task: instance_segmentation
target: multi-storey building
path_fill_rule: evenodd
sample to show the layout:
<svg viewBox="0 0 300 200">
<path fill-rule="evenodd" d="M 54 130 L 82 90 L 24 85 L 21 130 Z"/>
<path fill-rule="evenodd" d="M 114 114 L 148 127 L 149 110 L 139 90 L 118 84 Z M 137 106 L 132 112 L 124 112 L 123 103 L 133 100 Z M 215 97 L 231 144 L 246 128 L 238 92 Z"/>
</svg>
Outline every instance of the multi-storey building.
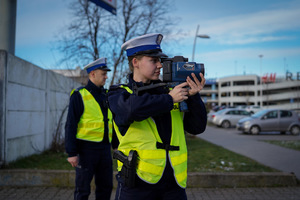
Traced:
<svg viewBox="0 0 300 200">
<path fill-rule="evenodd" d="M 200 93 L 203 100 L 206 105 L 210 108 L 213 106 L 218 105 L 219 105 L 218 98 L 218 84 L 216 80 L 217 79 L 206 79 L 206 82 L 204 88 Z"/>
<path fill-rule="evenodd" d="M 201 91 L 201 95 L 205 103 L 207 103 L 209 107 L 216 105 L 225 105 L 229 106 L 246 105 L 256 105 L 261 106 L 264 108 L 275 108 L 296 109 L 300 109 L 300 73 L 297 73 L 297 77 L 293 79 L 290 73 L 287 72 L 286 77 L 275 77 L 275 74 L 269 77 L 265 76 L 260 79 L 260 77 L 256 75 L 250 75 L 232 76 L 228 77 L 220 78 L 216 80 L 212 79 L 208 79 L 205 87 L 203 91 Z"/>
</svg>

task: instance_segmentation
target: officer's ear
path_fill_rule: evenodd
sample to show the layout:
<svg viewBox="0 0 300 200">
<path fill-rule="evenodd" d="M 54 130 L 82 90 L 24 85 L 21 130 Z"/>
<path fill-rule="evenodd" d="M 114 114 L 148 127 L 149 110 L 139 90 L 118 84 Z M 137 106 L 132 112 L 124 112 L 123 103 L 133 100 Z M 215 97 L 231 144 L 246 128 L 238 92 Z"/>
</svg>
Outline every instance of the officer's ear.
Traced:
<svg viewBox="0 0 300 200">
<path fill-rule="evenodd" d="M 138 62 L 139 64 L 139 58 L 138 60 L 135 56 L 132 60 L 132 64 L 135 69 L 137 67 L 138 69 L 138 64 L 139 66 Z"/>
<path fill-rule="evenodd" d="M 144 55 L 139 55 L 134 57 L 133 56 L 132 63 L 133 68 L 139 68 L 140 64 L 139 64 L 142 59 L 143 59 Z"/>
<path fill-rule="evenodd" d="M 94 78 L 95 76 L 95 70 L 93 70 L 88 74 L 89 78 Z"/>
</svg>

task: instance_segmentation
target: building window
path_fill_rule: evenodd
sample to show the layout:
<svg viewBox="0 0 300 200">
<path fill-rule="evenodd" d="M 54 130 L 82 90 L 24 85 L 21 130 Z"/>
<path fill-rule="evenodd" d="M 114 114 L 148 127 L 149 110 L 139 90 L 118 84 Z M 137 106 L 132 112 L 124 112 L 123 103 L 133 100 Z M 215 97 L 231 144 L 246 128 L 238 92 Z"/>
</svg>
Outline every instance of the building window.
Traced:
<svg viewBox="0 0 300 200">
<path fill-rule="evenodd" d="M 223 82 L 222 84 L 221 82 L 221 87 L 226 87 L 230 86 L 230 82 Z"/>
<path fill-rule="evenodd" d="M 221 96 L 224 97 L 230 97 L 230 95 L 231 97 L 230 92 L 225 92 L 221 93 Z"/>
<path fill-rule="evenodd" d="M 244 92 L 235 92 L 234 91 L 233 96 L 254 96 L 254 92 L 252 91 L 246 91 Z"/>
<path fill-rule="evenodd" d="M 247 80 L 243 81 L 234 81 L 233 84 L 235 86 L 249 85 L 253 85 L 256 83 L 252 80 Z"/>
</svg>

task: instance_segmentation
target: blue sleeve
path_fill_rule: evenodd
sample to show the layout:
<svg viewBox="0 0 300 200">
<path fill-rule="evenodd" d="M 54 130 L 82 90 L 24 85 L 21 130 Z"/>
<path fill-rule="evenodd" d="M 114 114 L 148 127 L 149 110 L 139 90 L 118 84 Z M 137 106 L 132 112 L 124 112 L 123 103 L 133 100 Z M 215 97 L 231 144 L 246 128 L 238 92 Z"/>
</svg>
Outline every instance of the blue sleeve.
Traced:
<svg viewBox="0 0 300 200">
<path fill-rule="evenodd" d="M 187 101 L 189 112 L 186 112 L 184 116 L 184 126 L 186 131 L 194 135 L 202 133 L 205 131 L 207 122 L 207 114 L 205 106 L 200 96 L 200 94 L 196 94 L 196 95 L 189 97 L 189 99 Z"/>
<path fill-rule="evenodd" d="M 146 93 L 140 96 L 133 94 L 128 93 L 125 89 L 119 89 L 108 92 L 108 98 L 109 106 L 111 110 L 114 114 L 114 118 L 115 122 L 118 126 L 126 126 L 130 125 L 134 121 L 141 121 L 149 117 L 158 115 L 165 112 L 169 112 L 173 107 L 173 102 L 172 97 L 168 94 L 152 94 Z"/>
<path fill-rule="evenodd" d="M 65 127 L 65 144 L 66 152 L 68 153 L 69 157 L 75 156 L 78 154 L 77 139 L 76 140 L 77 129 L 78 123 L 83 112 L 83 102 L 80 93 L 76 90 L 71 96 L 69 105 L 67 119 Z"/>
</svg>

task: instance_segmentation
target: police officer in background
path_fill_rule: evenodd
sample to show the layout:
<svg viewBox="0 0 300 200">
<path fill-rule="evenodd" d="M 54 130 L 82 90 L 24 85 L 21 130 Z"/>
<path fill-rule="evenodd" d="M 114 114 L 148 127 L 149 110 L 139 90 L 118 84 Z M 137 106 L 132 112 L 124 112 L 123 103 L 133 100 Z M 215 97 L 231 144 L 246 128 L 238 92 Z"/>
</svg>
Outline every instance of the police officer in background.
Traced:
<svg viewBox="0 0 300 200">
<path fill-rule="evenodd" d="M 112 132 L 112 115 L 107 105 L 106 91 L 103 87 L 105 84 L 107 78 L 107 72 L 111 70 L 107 67 L 106 58 L 101 58 L 89 64 L 84 68 L 88 74 L 89 80 L 86 86 L 78 88 L 72 91 L 70 99 L 69 107 L 65 131 L 65 145 L 68 156 L 68 161 L 76 170 L 76 186 L 74 194 L 74 200 L 87 200 L 90 193 L 90 184 L 94 176 L 96 188 L 95 195 L 97 200 L 104 199 L 109 200 L 112 192 L 112 173 L 113 175 L 112 166 L 111 150 Z"/>
<path fill-rule="evenodd" d="M 118 187 L 116 193 L 115 198 L 119 200 L 131 200 L 136 199 L 143 200 L 170 199 L 183 200 L 187 199 L 185 190 L 187 178 L 187 150 L 184 131 L 188 132 L 195 135 L 204 132 L 206 125 L 207 116 L 205 107 L 199 93 L 204 86 L 205 82 L 205 78 L 200 74 L 202 80 L 200 82 L 193 73 L 194 82 L 189 76 L 185 82 L 178 85 L 172 89 L 163 87 L 155 87 L 151 89 L 141 90 L 137 95 L 136 91 L 140 88 L 154 84 L 161 83 L 159 79 L 161 66 L 160 57 L 167 57 L 162 52 L 160 45 L 163 36 L 160 34 L 148 34 L 129 40 L 122 45 L 122 49 L 126 50 L 129 62 L 129 66 L 132 72 L 129 76 L 128 84 L 112 86 L 108 94 L 108 99 L 109 105 L 114 117 L 114 127 L 120 143 L 117 149 L 127 157 L 134 149 L 138 155 L 137 159 L 135 183 L 133 187 L 126 184 L 125 180 L 127 176 L 123 174 L 122 163 L 118 161 Z M 178 108 L 178 103 L 186 100 L 190 112 L 182 113 Z"/>
</svg>

